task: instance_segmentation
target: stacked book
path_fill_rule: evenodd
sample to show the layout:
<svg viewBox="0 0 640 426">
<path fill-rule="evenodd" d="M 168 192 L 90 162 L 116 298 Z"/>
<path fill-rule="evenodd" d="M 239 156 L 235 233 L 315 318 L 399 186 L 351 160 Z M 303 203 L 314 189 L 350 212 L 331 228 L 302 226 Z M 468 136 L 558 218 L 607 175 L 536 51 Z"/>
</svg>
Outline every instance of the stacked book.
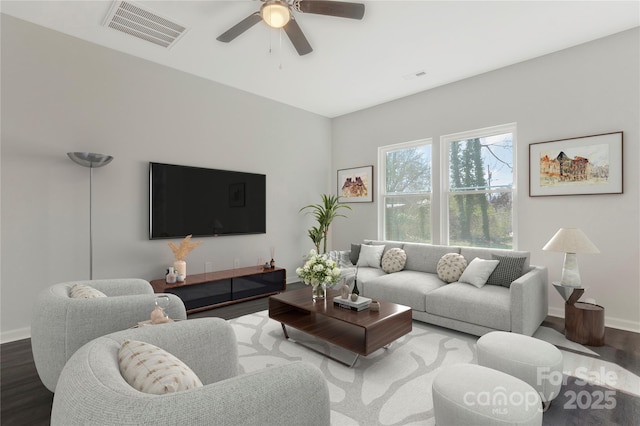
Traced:
<svg viewBox="0 0 640 426">
<path fill-rule="evenodd" d="M 344 299 L 340 296 L 333 298 L 334 305 L 355 311 L 361 311 L 368 308 L 371 302 L 371 299 L 362 296 L 358 296 L 358 297 L 354 302 L 349 298 Z"/>
</svg>

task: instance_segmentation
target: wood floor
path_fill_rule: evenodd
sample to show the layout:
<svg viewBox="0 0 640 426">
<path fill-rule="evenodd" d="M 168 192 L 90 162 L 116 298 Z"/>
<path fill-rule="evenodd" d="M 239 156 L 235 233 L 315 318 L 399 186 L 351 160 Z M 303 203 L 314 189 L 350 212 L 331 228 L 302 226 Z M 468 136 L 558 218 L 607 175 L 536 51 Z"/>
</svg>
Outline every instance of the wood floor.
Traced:
<svg viewBox="0 0 640 426">
<path fill-rule="evenodd" d="M 1 345 L 1 412 L 0 423 L 4 426 L 30 426 L 49 425 L 51 407 L 54 395 L 43 386 L 37 374 L 31 353 L 30 338 Z M 606 357 L 632 371 L 636 374 L 640 374 L 637 370 L 640 357 L 640 334 L 606 328 L 606 346 L 601 348 L 591 348 Z M 263 298 L 189 315 L 189 319 L 213 316 L 229 319 L 268 309 L 268 298 Z M 549 317 L 544 325 L 558 329 L 562 332 L 563 319 Z M 299 289 L 303 284 L 295 283 L 287 286 L 287 290 Z M 580 424 L 579 419 L 566 418 L 567 424 Z M 572 413 L 566 413 L 570 417 Z"/>
</svg>

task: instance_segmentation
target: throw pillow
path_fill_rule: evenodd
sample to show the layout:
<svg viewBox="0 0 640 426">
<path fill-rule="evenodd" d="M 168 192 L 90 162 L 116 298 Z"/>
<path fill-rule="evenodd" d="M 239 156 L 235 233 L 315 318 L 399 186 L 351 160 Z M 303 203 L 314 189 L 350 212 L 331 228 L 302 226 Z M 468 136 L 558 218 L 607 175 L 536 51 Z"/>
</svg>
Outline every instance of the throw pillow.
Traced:
<svg viewBox="0 0 640 426">
<path fill-rule="evenodd" d="M 381 269 L 381 260 L 385 245 L 365 245 L 364 243 L 361 247 L 360 254 L 356 265 L 360 267 L 367 266 Z"/>
<path fill-rule="evenodd" d="M 331 260 L 335 262 L 338 268 L 348 268 L 352 266 L 349 257 L 349 251 L 332 250 L 327 253 L 327 257 Z"/>
<path fill-rule="evenodd" d="M 509 288 L 512 282 L 524 274 L 523 268 L 527 257 L 502 256 L 493 254 L 492 259 L 500 261 L 496 268 L 487 280 L 487 285 L 500 285 Z"/>
<path fill-rule="evenodd" d="M 118 356 L 118 362 L 122 376 L 132 387 L 141 392 L 158 395 L 197 388 L 203 386 L 202 382 L 189 367 L 173 355 L 158 347 L 147 343 L 133 340 L 125 340 L 122 344 Z"/>
<path fill-rule="evenodd" d="M 467 260 L 461 254 L 455 253 L 449 253 L 442 256 L 437 265 L 437 274 L 440 279 L 448 283 L 458 281 L 467 266 Z"/>
<path fill-rule="evenodd" d="M 351 244 L 350 259 L 350 260 L 353 265 L 357 265 L 361 249 L 361 245 L 359 244 Z"/>
<path fill-rule="evenodd" d="M 392 273 L 401 271 L 404 267 L 406 262 L 407 257 L 405 251 L 399 248 L 391 248 L 383 256 L 381 262 L 382 270 L 387 273 Z"/>
<path fill-rule="evenodd" d="M 82 298 L 87 299 L 91 298 L 108 297 L 104 293 L 90 286 L 82 284 L 74 284 L 71 288 L 68 295 L 72 298 Z"/>
<path fill-rule="evenodd" d="M 462 283 L 466 283 L 471 284 L 479 288 L 483 287 L 491 274 L 496 268 L 499 262 L 498 260 L 488 260 L 482 259 L 475 257 L 468 265 L 460 277 L 458 281 Z"/>
</svg>

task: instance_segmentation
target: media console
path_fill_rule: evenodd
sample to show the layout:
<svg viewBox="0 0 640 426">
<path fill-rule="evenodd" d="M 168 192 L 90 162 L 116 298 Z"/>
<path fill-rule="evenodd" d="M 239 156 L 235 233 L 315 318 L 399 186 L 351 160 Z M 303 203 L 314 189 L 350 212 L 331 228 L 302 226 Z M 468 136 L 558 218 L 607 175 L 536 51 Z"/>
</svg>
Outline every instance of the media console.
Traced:
<svg viewBox="0 0 640 426">
<path fill-rule="evenodd" d="M 187 313 L 192 313 L 275 294 L 285 291 L 286 287 L 286 269 L 280 268 L 265 269 L 254 266 L 186 276 L 184 283 L 167 284 L 164 279 L 152 280 L 151 284 L 155 293 L 172 293 L 178 296 L 184 302 Z"/>
</svg>

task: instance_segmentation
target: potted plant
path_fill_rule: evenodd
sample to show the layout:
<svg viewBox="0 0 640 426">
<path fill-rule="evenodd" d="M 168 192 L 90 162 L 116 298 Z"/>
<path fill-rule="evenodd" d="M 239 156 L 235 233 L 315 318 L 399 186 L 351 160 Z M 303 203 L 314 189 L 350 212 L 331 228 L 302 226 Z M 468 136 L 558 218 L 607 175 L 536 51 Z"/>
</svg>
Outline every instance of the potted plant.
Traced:
<svg viewBox="0 0 640 426">
<path fill-rule="evenodd" d="M 299 213 L 306 210 L 308 214 L 310 211 L 318 222 L 318 227 L 313 227 L 307 232 L 316 247 L 318 254 L 320 251 L 320 245 L 324 240 L 323 247 L 323 253 L 327 252 L 327 238 L 330 225 L 336 217 L 347 217 L 343 214 L 339 213 L 339 210 L 345 208 L 351 210 L 350 206 L 340 201 L 338 196 L 329 195 L 321 193 L 322 203 L 308 205 L 300 209 Z"/>
<path fill-rule="evenodd" d="M 314 244 L 316 248 L 316 252 L 320 252 L 320 246 L 322 242 L 324 234 L 323 233 L 322 229 L 320 229 L 320 228 L 315 226 L 308 230 L 308 235 Z"/>
</svg>

